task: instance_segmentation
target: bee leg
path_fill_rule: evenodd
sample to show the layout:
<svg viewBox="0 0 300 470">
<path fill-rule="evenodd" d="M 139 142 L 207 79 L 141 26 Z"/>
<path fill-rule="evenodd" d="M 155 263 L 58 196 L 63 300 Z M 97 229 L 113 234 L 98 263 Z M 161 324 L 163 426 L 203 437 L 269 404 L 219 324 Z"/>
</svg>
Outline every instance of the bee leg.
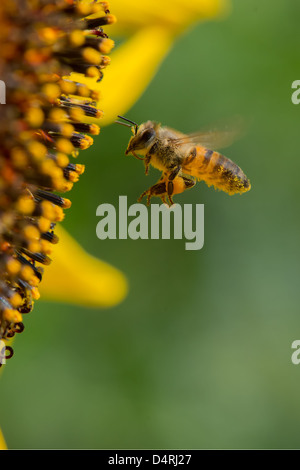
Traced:
<svg viewBox="0 0 300 470">
<path fill-rule="evenodd" d="M 196 180 L 183 176 L 177 176 L 173 181 L 168 180 L 167 185 L 167 192 L 170 205 L 173 205 L 174 203 L 172 198 L 175 194 L 179 194 L 192 187 L 196 184 Z"/>
<path fill-rule="evenodd" d="M 173 181 L 168 181 L 167 186 L 167 191 L 169 203 L 170 208 L 174 203 L 172 197 L 174 189 L 174 186 Z"/>
<path fill-rule="evenodd" d="M 157 196 L 162 198 L 163 202 L 165 202 L 166 187 L 166 183 L 164 182 L 158 182 L 158 183 L 149 188 L 148 190 L 144 191 L 138 199 L 138 203 L 142 200 L 144 196 L 147 196 L 147 205 L 149 205 L 150 201 L 153 196 Z"/>
<path fill-rule="evenodd" d="M 183 176 L 182 177 L 185 187 L 184 190 L 192 188 L 196 183 L 196 181 L 194 179 Z"/>
<path fill-rule="evenodd" d="M 173 181 L 170 181 L 170 179 L 167 183 L 167 192 L 169 199 L 170 197 L 173 193 L 174 187 Z"/>
<path fill-rule="evenodd" d="M 140 157 L 133 151 L 131 151 L 132 155 L 137 159 L 140 160 L 144 160 L 144 158 Z"/>
<path fill-rule="evenodd" d="M 172 196 L 168 195 L 169 204 L 168 204 L 170 208 L 172 205 L 174 205 L 174 200 L 173 202 Z"/>
<path fill-rule="evenodd" d="M 173 181 L 178 174 L 180 172 L 181 168 L 182 167 L 178 166 L 174 168 L 169 175 L 168 178 L 169 181 Z"/>
<path fill-rule="evenodd" d="M 144 159 L 145 169 L 145 175 L 148 175 L 150 162 L 151 158 L 151 155 L 149 154 L 147 154 Z"/>
<path fill-rule="evenodd" d="M 160 197 L 163 203 L 166 204 L 167 204 L 166 197 L 163 193 L 161 196 L 160 194 Z"/>
<path fill-rule="evenodd" d="M 137 200 L 137 202 L 141 202 L 141 201 L 145 195 L 146 196 L 148 194 L 149 190 L 144 191 L 142 194 L 141 194 Z"/>
</svg>

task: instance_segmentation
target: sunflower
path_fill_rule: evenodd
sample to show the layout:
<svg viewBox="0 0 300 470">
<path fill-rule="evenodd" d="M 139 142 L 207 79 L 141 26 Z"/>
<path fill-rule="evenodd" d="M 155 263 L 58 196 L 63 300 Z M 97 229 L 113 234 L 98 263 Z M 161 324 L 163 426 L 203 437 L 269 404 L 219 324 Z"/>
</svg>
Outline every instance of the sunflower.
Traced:
<svg viewBox="0 0 300 470">
<path fill-rule="evenodd" d="M 79 179 L 84 171 L 84 165 L 75 161 L 79 150 L 89 149 L 100 130 L 98 124 L 89 124 L 84 121 L 88 115 L 99 120 L 103 113 L 95 103 L 99 101 L 99 92 L 71 79 L 69 75 L 73 70 L 100 83 L 103 77 L 103 71 L 110 61 L 108 54 L 115 45 L 102 28 L 115 22 L 115 17 L 110 14 L 107 2 L 79 2 L 75 0 L 57 0 L 53 2 L 42 0 L 15 0 L 0 4 L 1 29 L 0 40 L 6 46 L 1 48 L 0 55 L 1 78 L 6 85 L 6 105 L 1 107 L 0 126 L 1 149 L 0 158 L 0 337 L 2 344 L 24 329 L 23 316 L 32 310 L 34 302 L 40 296 L 38 288 L 43 276 L 44 268 L 51 263 L 52 246 L 59 242 L 55 229 L 56 224 L 64 219 L 64 210 L 71 206 L 71 202 L 65 195 Z M 2 359 L 12 357 L 13 351 L 9 345 L 1 349 Z"/>
</svg>

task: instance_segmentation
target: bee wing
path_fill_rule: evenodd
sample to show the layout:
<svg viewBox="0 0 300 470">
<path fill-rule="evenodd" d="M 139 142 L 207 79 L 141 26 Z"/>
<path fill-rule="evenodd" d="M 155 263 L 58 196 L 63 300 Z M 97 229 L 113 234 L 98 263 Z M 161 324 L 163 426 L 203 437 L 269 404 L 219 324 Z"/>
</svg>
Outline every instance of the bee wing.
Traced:
<svg viewBox="0 0 300 470">
<path fill-rule="evenodd" d="M 223 129 L 215 129 L 200 131 L 188 134 L 177 133 L 176 137 L 170 139 L 174 145 L 178 146 L 188 144 L 197 144 L 207 148 L 214 149 L 221 149 L 229 146 L 239 138 L 241 138 L 245 132 L 245 124 L 240 120 L 234 122 L 234 124 Z"/>
<path fill-rule="evenodd" d="M 215 149 L 219 149 L 223 148 L 228 147 L 236 140 L 238 136 L 234 132 L 228 131 L 209 131 L 207 132 L 197 132 L 186 135 L 178 138 L 170 139 L 174 145 L 178 146 L 187 144 L 191 143 L 200 145 L 207 148 Z"/>
</svg>

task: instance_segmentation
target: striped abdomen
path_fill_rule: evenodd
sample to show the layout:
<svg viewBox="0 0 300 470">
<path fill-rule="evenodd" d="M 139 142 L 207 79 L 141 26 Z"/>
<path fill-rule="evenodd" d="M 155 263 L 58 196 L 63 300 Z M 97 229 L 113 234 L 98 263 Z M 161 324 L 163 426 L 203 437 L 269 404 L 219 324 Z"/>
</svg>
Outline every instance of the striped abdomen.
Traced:
<svg viewBox="0 0 300 470">
<path fill-rule="evenodd" d="M 201 146 L 197 146 L 192 149 L 189 155 L 185 160 L 182 166 L 183 172 L 205 181 L 209 186 L 211 185 L 230 194 L 243 193 L 250 190 L 251 186 L 248 179 L 239 166 L 226 157 L 217 152 L 205 148 Z"/>
</svg>

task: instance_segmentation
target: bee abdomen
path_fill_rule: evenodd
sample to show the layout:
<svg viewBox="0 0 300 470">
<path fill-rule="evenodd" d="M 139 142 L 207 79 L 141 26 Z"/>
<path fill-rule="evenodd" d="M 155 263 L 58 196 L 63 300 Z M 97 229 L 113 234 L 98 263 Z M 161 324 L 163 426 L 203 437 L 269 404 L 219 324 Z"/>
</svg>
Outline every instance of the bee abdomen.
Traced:
<svg viewBox="0 0 300 470">
<path fill-rule="evenodd" d="M 189 173 L 206 182 L 209 186 L 211 185 L 230 194 L 241 193 L 248 191 L 251 186 L 248 179 L 239 166 L 229 159 L 218 152 L 212 151 L 199 146 L 200 147 L 195 147 L 196 151 L 196 157 L 194 149 L 192 150 L 190 158 L 187 159 L 187 169 Z"/>
<path fill-rule="evenodd" d="M 223 190 L 229 194 L 242 193 L 250 190 L 251 185 L 247 177 L 243 172 L 239 166 L 232 161 L 226 157 L 215 151 L 212 157 L 211 172 L 208 176 L 208 180 L 207 182 L 212 184 L 219 189 Z"/>
</svg>

